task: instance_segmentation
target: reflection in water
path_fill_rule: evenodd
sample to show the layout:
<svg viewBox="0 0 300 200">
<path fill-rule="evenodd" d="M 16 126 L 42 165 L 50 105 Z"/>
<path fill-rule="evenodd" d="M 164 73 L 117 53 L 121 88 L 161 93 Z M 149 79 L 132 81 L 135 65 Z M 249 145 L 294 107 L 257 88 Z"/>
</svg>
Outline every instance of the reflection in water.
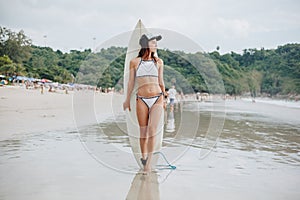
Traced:
<svg viewBox="0 0 300 200">
<path fill-rule="evenodd" d="M 271 159 L 278 163 L 284 163 L 290 165 L 300 165 L 300 130 L 297 124 L 290 125 L 283 123 L 273 123 L 271 120 L 267 121 L 268 118 L 259 115 L 255 112 L 240 110 L 234 110 L 234 112 L 227 111 L 226 120 L 217 145 L 220 150 L 235 149 L 244 152 L 251 152 L 262 156 L 262 152 L 272 153 Z M 211 123 L 211 112 L 209 104 L 199 103 L 200 107 L 200 112 L 195 112 L 195 105 L 191 103 L 182 104 L 183 113 L 180 109 L 168 110 L 165 114 L 167 119 L 163 141 L 163 147 L 162 151 L 166 156 L 170 163 L 175 164 L 182 152 L 188 147 L 194 148 L 200 150 L 203 145 L 203 141 Z M 129 163 L 128 159 L 131 155 L 131 151 L 128 136 L 124 134 L 121 130 L 126 125 L 123 119 L 118 122 L 108 120 L 100 125 L 103 129 L 99 130 L 99 125 L 92 127 L 90 126 L 84 133 L 85 142 L 90 149 L 97 154 L 97 156 L 111 165 L 128 169 L 135 170 L 136 162 Z M 195 124 L 197 116 L 200 113 L 200 120 L 198 125 Z M 113 157 L 118 157 L 118 159 L 108 159 Z M 163 159 L 160 164 L 165 164 Z M 196 134 L 192 133 L 196 128 Z M 257 157 L 254 159 L 257 161 Z"/>
<path fill-rule="evenodd" d="M 9 140 L 0 141 L 0 157 L 7 156 L 7 159 L 19 158 L 19 157 L 21 153 L 20 149 L 22 148 L 22 144 L 23 145 L 21 140 L 11 139 Z M 1 161 L 0 159 L 0 165 L 1 163 L 2 159 Z"/>
<path fill-rule="evenodd" d="M 159 189 L 159 185 L 157 173 L 152 172 L 152 173 L 146 175 L 142 174 L 144 173 L 138 172 L 135 176 L 131 184 L 131 187 L 127 195 L 126 200 L 159 200 L 160 198 Z"/>
<path fill-rule="evenodd" d="M 174 113 L 174 109 L 170 109 L 170 111 L 167 116 L 166 132 L 170 132 L 171 133 L 175 131 L 175 124 Z"/>
</svg>

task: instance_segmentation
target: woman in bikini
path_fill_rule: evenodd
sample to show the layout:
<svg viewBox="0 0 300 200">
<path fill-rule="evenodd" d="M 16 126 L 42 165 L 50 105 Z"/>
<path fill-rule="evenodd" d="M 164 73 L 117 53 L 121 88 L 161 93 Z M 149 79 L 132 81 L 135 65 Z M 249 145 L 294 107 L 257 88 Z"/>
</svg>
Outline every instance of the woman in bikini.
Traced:
<svg viewBox="0 0 300 200">
<path fill-rule="evenodd" d="M 157 49 L 157 41 L 161 40 L 162 36 L 153 36 L 150 34 L 144 34 L 140 39 L 139 43 L 141 46 L 138 56 L 130 61 L 130 71 L 128 85 L 127 96 L 125 101 L 123 104 L 124 111 L 128 108 L 131 112 L 130 103 L 130 97 L 134 87 L 135 81 L 136 81 L 138 85 L 136 101 L 136 112 L 140 129 L 140 146 L 142 154 L 141 161 L 144 167 L 144 171 L 151 172 L 151 162 L 154 149 L 156 132 L 157 132 L 160 117 L 163 113 L 164 106 L 164 100 L 165 88 L 163 78 L 163 61 L 159 58 L 155 56 Z"/>
</svg>

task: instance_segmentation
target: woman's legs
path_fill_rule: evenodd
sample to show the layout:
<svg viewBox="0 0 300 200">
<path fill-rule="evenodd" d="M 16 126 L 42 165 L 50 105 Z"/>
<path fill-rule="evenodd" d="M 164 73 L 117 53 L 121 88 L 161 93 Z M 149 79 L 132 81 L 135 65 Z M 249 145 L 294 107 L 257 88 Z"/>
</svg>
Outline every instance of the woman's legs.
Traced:
<svg viewBox="0 0 300 200">
<path fill-rule="evenodd" d="M 163 96 L 160 96 L 156 103 L 149 109 L 148 108 L 148 107 L 142 100 L 138 98 L 137 101 L 137 116 L 140 128 L 140 146 L 142 154 L 143 159 L 144 159 L 148 158 L 147 162 L 144 168 L 145 171 L 151 171 L 151 167 L 152 155 L 154 150 L 155 144 L 155 139 L 157 132 L 157 131 L 161 116 L 163 113 Z"/>
<path fill-rule="evenodd" d="M 154 104 L 150 110 L 149 118 L 148 122 L 148 142 L 147 146 L 148 152 L 148 158 L 149 162 L 146 163 L 150 165 L 146 166 L 149 168 L 151 168 L 151 164 L 152 156 L 154 152 L 155 145 L 157 133 L 160 128 L 162 128 L 163 127 L 158 127 L 160 122 L 160 120 L 163 114 L 163 96 L 160 96 L 156 103 Z"/>
<path fill-rule="evenodd" d="M 138 97 L 136 105 L 137 116 L 140 128 L 140 146 L 143 160 L 144 159 L 146 159 L 148 151 L 147 150 L 147 133 L 148 121 L 149 113 L 147 105 L 140 99 Z"/>
</svg>

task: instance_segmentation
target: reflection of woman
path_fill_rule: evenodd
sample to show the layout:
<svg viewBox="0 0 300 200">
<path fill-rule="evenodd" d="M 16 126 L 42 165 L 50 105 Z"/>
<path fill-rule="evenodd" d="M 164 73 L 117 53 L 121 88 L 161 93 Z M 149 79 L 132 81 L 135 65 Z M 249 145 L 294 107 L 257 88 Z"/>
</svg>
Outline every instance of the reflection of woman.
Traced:
<svg viewBox="0 0 300 200">
<path fill-rule="evenodd" d="M 131 187 L 127 195 L 126 200 L 158 200 L 160 199 L 159 188 L 158 177 L 156 173 L 150 173 L 150 174 L 146 176 L 140 173 L 137 173 L 133 181 L 132 182 Z"/>
<path fill-rule="evenodd" d="M 165 89 L 163 78 L 163 61 L 155 55 L 157 48 L 157 41 L 161 40 L 162 36 L 153 36 L 145 33 L 140 39 L 139 43 L 141 46 L 138 56 L 130 61 L 130 70 L 127 94 L 126 100 L 123 104 L 124 111 L 128 108 L 130 112 L 130 97 L 133 90 L 135 81 L 138 83 L 138 89 L 136 99 L 136 112 L 140 129 L 140 146 L 142 154 L 141 161 L 144 167 L 144 171 L 151 172 L 151 163 L 155 142 L 155 137 L 159 122 L 160 117 L 162 114 L 164 105 L 163 101 Z"/>
</svg>

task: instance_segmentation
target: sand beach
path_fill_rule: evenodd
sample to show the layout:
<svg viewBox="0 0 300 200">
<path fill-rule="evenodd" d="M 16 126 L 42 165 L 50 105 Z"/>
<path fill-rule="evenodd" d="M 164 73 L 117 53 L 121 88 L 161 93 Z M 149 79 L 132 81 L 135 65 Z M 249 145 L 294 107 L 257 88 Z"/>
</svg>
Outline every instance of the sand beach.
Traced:
<svg viewBox="0 0 300 200">
<path fill-rule="evenodd" d="M 39 132 L 44 132 L 58 130 L 68 130 L 77 129 L 79 124 L 74 121 L 74 114 L 73 103 L 74 91 L 70 91 L 67 95 L 63 90 L 54 92 L 48 92 L 46 89 L 42 95 L 39 89 L 26 89 L 22 86 L 7 86 L 0 89 L 0 116 L 1 128 L 0 141 L 15 136 L 20 136 L 28 134 L 26 133 Z M 96 112 L 99 117 L 108 113 L 112 113 L 114 111 L 111 107 L 111 99 L 114 94 L 95 93 L 92 91 L 84 91 L 77 96 L 84 96 L 88 98 L 88 95 L 92 95 L 94 104 L 97 108 Z M 90 102 L 87 102 L 80 105 L 83 110 L 88 107 Z M 86 125 L 93 122 L 85 122 L 80 124 L 81 125 Z M 121 104 L 122 98 L 118 98 Z M 117 109 L 121 110 L 121 106 Z"/>
<path fill-rule="evenodd" d="M 216 145 L 204 159 L 199 156 L 212 114 L 220 112 L 213 102 L 188 102 L 176 105 L 174 111 L 166 110 L 166 118 L 166 128 L 163 145 L 167 159 L 176 166 L 176 170 L 162 169 L 146 177 L 141 175 L 133 157 L 130 153 L 128 137 L 124 134 L 125 118 L 121 108 L 123 97 L 119 94 L 105 94 L 92 91 L 69 92 L 69 95 L 62 92 L 51 93 L 46 92 L 42 95 L 39 90 L 29 90 L 18 86 L 0 88 L 0 122 L 1 126 L 0 143 L 0 199 L 115 199 L 183 199 L 199 199 L 203 198 L 218 199 L 298 199 L 300 193 L 298 189 L 300 170 L 300 123 L 299 118 L 300 110 L 298 103 L 293 102 L 281 103 L 256 99 L 256 103 L 243 99 L 226 101 L 226 113 L 221 135 L 217 139 Z M 193 120 L 199 118 L 199 125 L 192 139 L 189 134 L 179 136 L 179 132 L 193 132 L 191 124 L 184 122 Z"/>
</svg>

